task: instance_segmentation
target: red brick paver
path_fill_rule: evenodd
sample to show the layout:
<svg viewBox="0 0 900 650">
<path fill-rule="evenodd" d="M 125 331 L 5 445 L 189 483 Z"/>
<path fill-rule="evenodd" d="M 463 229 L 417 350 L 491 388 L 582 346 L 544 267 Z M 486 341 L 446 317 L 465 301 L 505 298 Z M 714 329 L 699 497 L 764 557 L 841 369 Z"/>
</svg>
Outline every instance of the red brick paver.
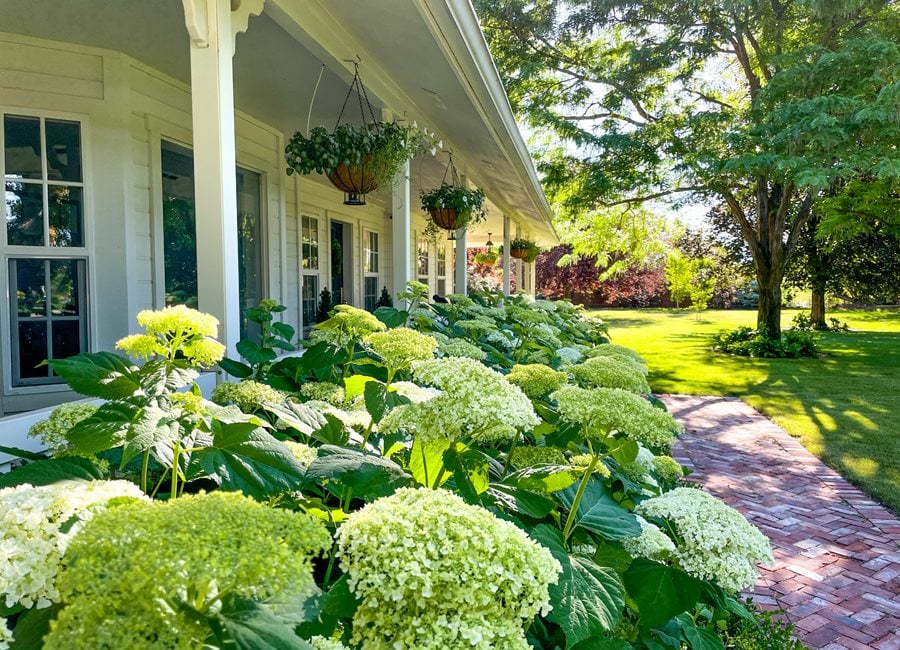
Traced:
<svg viewBox="0 0 900 650">
<path fill-rule="evenodd" d="M 775 565 L 763 568 L 762 575 L 751 595 L 760 607 L 783 609 L 796 626 L 795 635 L 810 647 L 831 650 L 874 648 L 878 650 L 900 650 L 900 520 L 820 461 L 782 429 L 737 398 L 670 395 L 661 397 L 671 412 L 687 429 L 672 454 L 695 473 L 690 477 L 739 510 L 772 540 Z"/>
</svg>

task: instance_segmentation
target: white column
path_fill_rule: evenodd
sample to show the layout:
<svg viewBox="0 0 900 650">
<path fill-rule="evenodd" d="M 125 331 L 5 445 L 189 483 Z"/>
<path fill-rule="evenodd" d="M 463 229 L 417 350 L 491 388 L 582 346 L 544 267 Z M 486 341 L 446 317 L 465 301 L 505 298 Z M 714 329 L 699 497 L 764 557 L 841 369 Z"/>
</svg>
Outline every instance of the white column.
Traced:
<svg viewBox="0 0 900 650">
<path fill-rule="evenodd" d="M 503 293 L 508 296 L 511 292 L 510 273 L 511 262 L 510 255 L 510 244 L 511 240 L 510 233 L 510 220 L 508 216 L 504 215 L 503 220 L 503 247 L 502 264 L 503 286 Z"/>
<path fill-rule="evenodd" d="M 405 289 L 407 282 L 412 279 L 412 254 L 410 201 L 409 160 L 392 180 L 392 262 L 393 290 L 394 296 Z"/>
<path fill-rule="evenodd" d="M 240 320 L 236 188 L 236 164 L 232 62 L 234 43 L 230 0 L 206 0 L 205 6 L 194 0 L 184 4 L 205 11 L 207 31 L 204 38 L 191 34 L 190 56 L 196 212 L 198 292 L 199 310 L 213 314 L 219 321 L 219 339 L 227 345 L 227 355 L 236 358 L 236 347 L 240 334 Z M 202 17 L 197 23 L 203 28 Z"/>
<path fill-rule="evenodd" d="M 454 283 L 454 293 L 465 295 L 467 294 L 467 229 L 462 228 L 456 231 L 455 252 Z"/>
</svg>

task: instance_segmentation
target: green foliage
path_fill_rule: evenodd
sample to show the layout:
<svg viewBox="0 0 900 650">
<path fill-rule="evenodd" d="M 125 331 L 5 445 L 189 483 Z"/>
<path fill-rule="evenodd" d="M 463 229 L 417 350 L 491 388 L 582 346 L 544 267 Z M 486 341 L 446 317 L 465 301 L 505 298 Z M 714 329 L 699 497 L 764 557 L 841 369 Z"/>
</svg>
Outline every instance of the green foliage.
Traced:
<svg viewBox="0 0 900 650">
<path fill-rule="evenodd" d="M 807 329 L 793 329 L 783 331 L 781 337 L 777 339 L 768 336 L 765 329 L 755 330 L 744 325 L 731 330 L 721 332 L 713 336 L 714 347 L 717 351 L 742 356 L 765 358 L 794 358 L 813 357 L 817 355 L 818 349 L 816 339 L 813 333 Z"/>
<path fill-rule="evenodd" d="M 477 188 L 472 190 L 462 186 L 442 183 L 440 187 L 429 190 L 421 190 L 420 195 L 423 211 L 429 213 L 433 211 L 452 210 L 456 212 L 456 228 L 465 228 L 483 222 L 487 216 L 484 204 L 485 196 L 483 190 Z"/>
<path fill-rule="evenodd" d="M 360 126 L 349 123 L 339 124 L 331 134 L 323 127 L 313 127 L 308 137 L 299 132 L 295 133 L 286 146 L 285 151 L 289 175 L 295 172 L 305 175 L 315 172 L 328 175 L 341 165 L 354 169 L 364 166 L 383 182 L 393 177 L 409 159 L 417 154 L 421 146 L 421 137 L 416 129 L 391 122 L 374 122 Z"/>
</svg>

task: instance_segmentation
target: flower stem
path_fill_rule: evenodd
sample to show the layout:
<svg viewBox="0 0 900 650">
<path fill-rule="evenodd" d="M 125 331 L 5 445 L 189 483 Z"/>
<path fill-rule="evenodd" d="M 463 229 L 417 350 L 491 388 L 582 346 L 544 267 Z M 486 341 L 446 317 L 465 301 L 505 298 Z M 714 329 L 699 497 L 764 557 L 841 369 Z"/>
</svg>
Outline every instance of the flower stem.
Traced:
<svg viewBox="0 0 900 650">
<path fill-rule="evenodd" d="M 585 472 L 580 483 L 564 527 L 563 534 L 565 539 L 568 539 L 574 526 L 580 504 L 587 484 L 599 459 L 596 454 L 592 454 L 592 460 Z"/>
</svg>

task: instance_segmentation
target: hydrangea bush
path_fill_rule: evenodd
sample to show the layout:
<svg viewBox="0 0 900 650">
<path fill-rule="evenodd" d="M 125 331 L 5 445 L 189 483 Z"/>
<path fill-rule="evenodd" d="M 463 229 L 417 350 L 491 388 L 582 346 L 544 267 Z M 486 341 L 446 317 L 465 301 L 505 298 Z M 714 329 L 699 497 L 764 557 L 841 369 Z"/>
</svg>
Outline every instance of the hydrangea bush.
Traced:
<svg viewBox="0 0 900 650">
<path fill-rule="evenodd" d="M 213 318 L 182 307 L 140 314 L 144 333 L 125 338 L 118 347 L 132 357 L 100 351 L 49 363 L 82 395 L 106 400 L 96 411 L 61 413 L 43 428 L 51 453 L 0 478 L 5 528 L 0 543 L 5 626 L 0 626 L 0 650 L 12 633 L 23 647 L 346 648 L 681 648 L 702 637 L 713 647 L 720 633 L 754 617 L 740 605 L 736 591 L 754 582 L 757 563 L 770 560 L 767 542 L 741 515 L 699 489 L 683 487 L 684 469 L 667 454 L 681 428 L 649 393 L 646 363 L 631 350 L 609 343 L 604 324 L 570 303 L 478 292 L 430 305 L 427 286 L 412 282 L 400 298 L 407 308 L 380 307 L 373 313 L 341 304 L 303 342 L 278 318 L 285 308 L 268 300 L 244 313 L 264 331 L 261 339 L 236 346 L 243 359 L 218 361 L 236 380 L 219 384 L 208 402 L 194 382 L 200 369 L 222 357 Z M 675 597 L 661 597 L 659 585 L 669 585 Z M 278 356 L 302 347 L 303 355 Z"/>
</svg>

